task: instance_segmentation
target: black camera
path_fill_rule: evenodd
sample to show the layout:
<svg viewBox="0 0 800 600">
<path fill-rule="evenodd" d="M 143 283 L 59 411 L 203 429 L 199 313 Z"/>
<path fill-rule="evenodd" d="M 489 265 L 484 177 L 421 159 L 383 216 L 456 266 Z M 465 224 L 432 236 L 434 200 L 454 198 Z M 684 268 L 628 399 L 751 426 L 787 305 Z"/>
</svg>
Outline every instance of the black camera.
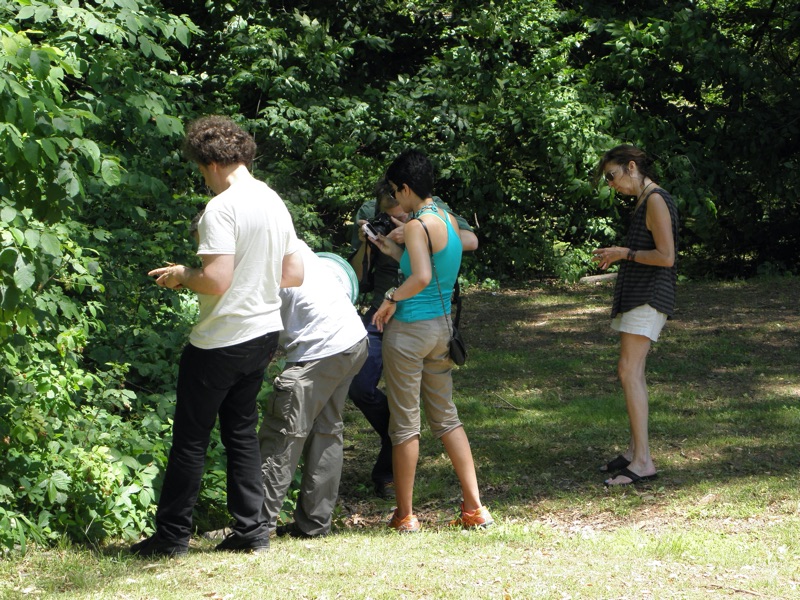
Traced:
<svg viewBox="0 0 800 600">
<path fill-rule="evenodd" d="M 370 223 L 378 233 L 385 236 L 390 232 L 397 227 L 388 214 L 384 213 L 379 213 Z"/>
</svg>

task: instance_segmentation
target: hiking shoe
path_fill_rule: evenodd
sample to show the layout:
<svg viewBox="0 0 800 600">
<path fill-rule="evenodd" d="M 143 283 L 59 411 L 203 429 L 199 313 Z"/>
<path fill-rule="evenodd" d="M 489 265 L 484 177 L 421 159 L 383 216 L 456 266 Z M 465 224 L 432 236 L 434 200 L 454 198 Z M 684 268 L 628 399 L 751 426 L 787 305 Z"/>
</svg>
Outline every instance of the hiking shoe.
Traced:
<svg viewBox="0 0 800 600">
<path fill-rule="evenodd" d="M 324 537 L 328 535 L 328 533 L 311 534 L 305 532 L 298 526 L 296 522 L 290 522 L 290 523 L 283 525 L 277 527 L 275 531 L 277 537 L 289 536 L 294 538 L 309 539 Z"/>
<path fill-rule="evenodd" d="M 267 552 L 269 549 L 269 536 L 265 535 L 254 537 L 245 537 L 234 531 L 225 537 L 223 541 L 218 544 L 215 548 L 216 551 L 241 552 L 251 552 L 256 553 Z"/>
<path fill-rule="evenodd" d="M 463 502 L 461 508 L 461 516 L 452 522 L 453 525 L 460 525 L 465 529 L 482 528 L 486 528 L 494 524 L 494 520 L 486 507 L 482 506 L 470 512 L 464 511 Z"/>
<path fill-rule="evenodd" d="M 388 481 L 384 482 L 383 481 L 379 482 L 375 482 L 374 491 L 376 496 L 383 499 L 395 499 L 396 496 L 395 491 L 395 485 L 393 481 Z"/>
<path fill-rule="evenodd" d="M 403 518 L 399 518 L 397 515 L 397 510 L 396 508 L 388 525 L 388 526 L 400 533 L 415 533 L 419 531 L 421 527 L 418 519 L 416 515 L 410 514 Z"/>
<path fill-rule="evenodd" d="M 135 544 L 130 547 L 130 552 L 135 555 L 143 558 L 158 557 L 176 557 L 188 554 L 188 544 L 181 544 L 164 540 L 157 531 L 151 536 Z"/>
</svg>

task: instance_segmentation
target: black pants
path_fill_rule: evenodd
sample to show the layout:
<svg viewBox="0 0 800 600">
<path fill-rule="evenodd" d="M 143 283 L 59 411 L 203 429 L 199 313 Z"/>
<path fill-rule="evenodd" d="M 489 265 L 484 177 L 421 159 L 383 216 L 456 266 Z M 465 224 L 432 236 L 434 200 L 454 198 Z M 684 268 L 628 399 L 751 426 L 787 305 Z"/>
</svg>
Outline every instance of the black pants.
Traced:
<svg viewBox="0 0 800 600">
<path fill-rule="evenodd" d="M 187 345 L 181 356 L 177 389 L 177 398 L 173 429 L 173 440 L 156 515 L 156 524 L 160 537 L 179 544 L 187 543 L 192 531 L 192 512 L 198 496 L 211 432 L 219 414 L 221 438 L 227 453 L 227 485 L 228 509 L 235 521 L 233 529 L 243 537 L 252 538 L 269 535 L 268 525 L 261 514 L 264 498 L 261 476 L 260 452 L 256 429 L 258 418 L 256 398 L 262 384 L 265 370 L 277 347 L 278 333 L 274 332 L 233 346 L 208 350 Z"/>
</svg>

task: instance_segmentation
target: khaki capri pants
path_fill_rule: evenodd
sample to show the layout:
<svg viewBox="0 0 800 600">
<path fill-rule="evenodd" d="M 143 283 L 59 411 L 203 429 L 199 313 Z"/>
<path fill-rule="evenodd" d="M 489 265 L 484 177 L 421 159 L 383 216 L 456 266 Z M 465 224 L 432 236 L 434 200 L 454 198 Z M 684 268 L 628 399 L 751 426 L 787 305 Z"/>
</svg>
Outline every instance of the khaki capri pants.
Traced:
<svg viewBox="0 0 800 600">
<path fill-rule="evenodd" d="M 420 435 L 421 422 L 420 405 L 421 399 L 429 426 L 435 437 L 439 438 L 462 425 L 452 398 L 452 362 L 449 355 L 449 328 L 445 316 L 433 319 L 413 322 L 404 322 L 393 319 L 388 323 L 384 331 L 382 348 L 385 377 L 390 414 L 389 435 L 394 446 Z"/>
</svg>

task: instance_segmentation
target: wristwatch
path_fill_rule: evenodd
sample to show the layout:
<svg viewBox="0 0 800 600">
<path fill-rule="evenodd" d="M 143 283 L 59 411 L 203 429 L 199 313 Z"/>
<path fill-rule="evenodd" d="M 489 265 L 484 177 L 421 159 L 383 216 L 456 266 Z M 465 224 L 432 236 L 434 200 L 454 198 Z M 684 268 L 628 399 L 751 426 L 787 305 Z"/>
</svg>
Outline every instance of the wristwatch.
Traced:
<svg viewBox="0 0 800 600">
<path fill-rule="evenodd" d="M 398 287 L 392 287 L 386 291 L 383 298 L 391 303 L 396 303 L 396 300 L 394 298 L 394 293 L 396 292 L 397 288 Z"/>
</svg>

